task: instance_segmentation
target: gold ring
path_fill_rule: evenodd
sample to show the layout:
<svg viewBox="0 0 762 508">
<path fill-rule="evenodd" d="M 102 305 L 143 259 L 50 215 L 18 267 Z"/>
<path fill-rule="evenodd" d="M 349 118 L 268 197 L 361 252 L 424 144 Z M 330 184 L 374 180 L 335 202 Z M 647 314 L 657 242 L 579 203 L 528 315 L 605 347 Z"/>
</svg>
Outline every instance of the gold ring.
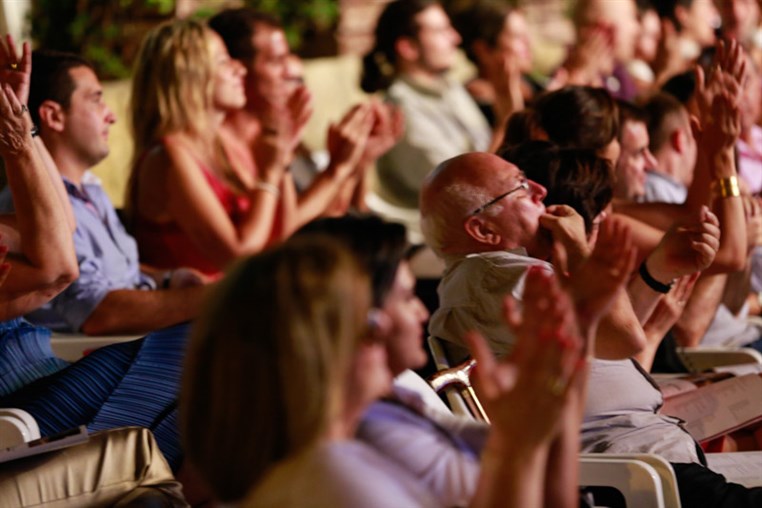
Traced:
<svg viewBox="0 0 762 508">
<path fill-rule="evenodd" d="M 566 382 L 560 377 L 553 377 L 548 380 L 546 386 L 549 391 L 553 396 L 558 397 L 562 396 L 566 389 Z"/>
<path fill-rule="evenodd" d="M 10 69 L 13 70 L 17 70 L 18 66 L 18 63 L 17 63 L 13 62 L 15 63 L 10 63 Z"/>
</svg>

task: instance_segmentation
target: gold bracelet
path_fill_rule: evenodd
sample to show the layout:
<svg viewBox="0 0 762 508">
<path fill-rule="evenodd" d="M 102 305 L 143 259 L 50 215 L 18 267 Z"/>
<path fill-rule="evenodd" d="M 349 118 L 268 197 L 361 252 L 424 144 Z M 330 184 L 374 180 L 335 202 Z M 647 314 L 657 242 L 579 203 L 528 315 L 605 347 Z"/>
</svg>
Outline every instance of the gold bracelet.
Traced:
<svg viewBox="0 0 762 508">
<path fill-rule="evenodd" d="M 255 189 L 264 191 L 269 193 L 273 195 L 277 198 L 281 197 L 280 196 L 280 189 L 275 185 L 262 181 L 260 181 L 255 184 Z"/>
<path fill-rule="evenodd" d="M 731 176 L 729 177 L 716 179 L 712 184 L 712 189 L 715 195 L 721 198 L 736 197 L 740 196 L 740 191 L 737 176 Z"/>
</svg>

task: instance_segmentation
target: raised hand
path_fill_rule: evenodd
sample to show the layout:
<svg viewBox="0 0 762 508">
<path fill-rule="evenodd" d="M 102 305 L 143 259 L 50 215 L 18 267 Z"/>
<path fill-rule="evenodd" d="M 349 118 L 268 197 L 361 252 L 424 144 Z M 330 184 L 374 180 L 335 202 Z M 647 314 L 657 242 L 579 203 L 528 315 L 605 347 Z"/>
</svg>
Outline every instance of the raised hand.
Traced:
<svg viewBox="0 0 762 508">
<path fill-rule="evenodd" d="M 541 216 L 539 222 L 541 227 L 550 233 L 553 243 L 552 260 L 555 268 L 563 273 L 575 271 L 581 262 L 587 257 L 589 250 L 582 217 L 572 208 L 566 205 L 552 205 L 546 208 L 546 214 Z"/>
<path fill-rule="evenodd" d="M 21 103 L 9 84 L 3 84 L 0 93 L 0 154 L 4 157 L 11 157 L 17 155 L 22 152 L 25 146 L 30 146 L 31 139 L 30 134 L 32 124 L 30 116 L 27 113 L 26 105 Z"/>
<path fill-rule="evenodd" d="M 719 247 L 720 231 L 718 218 L 704 205 L 699 212 L 697 218 L 689 222 L 675 225 L 667 231 L 661 241 L 646 260 L 648 271 L 656 280 L 665 283 L 686 275 L 703 270 L 711 265 Z"/>
<path fill-rule="evenodd" d="M 363 153 L 359 163 L 360 166 L 367 166 L 373 163 L 380 157 L 393 147 L 401 138 L 404 132 L 404 116 L 401 110 L 392 104 L 372 100 L 371 105 L 374 118 L 373 124 Z"/>
<path fill-rule="evenodd" d="M 5 35 L 5 42 L 0 42 L 0 84 L 6 84 L 10 85 L 17 97 L 20 103 L 25 104 L 28 102 L 31 71 L 31 54 L 28 42 L 22 43 L 22 54 L 19 60 L 17 49 L 11 34 Z"/>
<path fill-rule="evenodd" d="M 301 140 L 305 128 L 313 112 L 312 101 L 312 96 L 305 85 L 299 85 L 289 97 L 286 103 L 286 113 L 287 113 L 289 133 L 291 138 L 290 143 L 292 152 L 297 147 Z"/>
<path fill-rule="evenodd" d="M 551 441 L 557 434 L 569 393 L 583 382 L 584 360 L 582 341 L 577 331 L 571 300 L 555 280 L 554 276 L 537 267 L 528 270 L 523 300 L 523 317 L 519 316 L 511 302 L 506 304 L 505 319 L 518 338 L 512 355 L 501 361 L 497 361 L 483 338 L 475 332 L 466 337 L 477 365 L 471 375 L 481 402 L 490 417 L 493 429 L 497 429 L 506 436 L 517 440 L 513 447 L 535 447 Z"/>
<path fill-rule="evenodd" d="M 328 170 L 334 172 L 335 177 L 342 180 L 348 177 L 355 169 L 367 148 L 369 136 L 374 125 L 374 110 L 371 103 L 364 103 L 354 107 L 336 124 L 331 124 L 328 131 L 327 146 L 331 160 Z"/>
</svg>

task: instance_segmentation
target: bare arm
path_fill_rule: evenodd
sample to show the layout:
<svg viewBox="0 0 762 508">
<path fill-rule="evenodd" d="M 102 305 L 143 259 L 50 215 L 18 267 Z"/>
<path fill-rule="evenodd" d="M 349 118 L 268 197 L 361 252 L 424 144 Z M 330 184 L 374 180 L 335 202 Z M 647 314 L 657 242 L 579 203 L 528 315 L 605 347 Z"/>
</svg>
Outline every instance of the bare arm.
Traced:
<svg viewBox="0 0 762 508">
<path fill-rule="evenodd" d="M 148 291 L 127 289 L 111 291 L 101 302 L 84 322 L 81 328 L 82 332 L 89 335 L 130 334 L 145 333 L 193 319 L 200 311 L 206 286 L 197 286 L 188 288 Z"/>
<path fill-rule="evenodd" d="M 721 300 L 727 278 L 725 274 L 704 274 L 699 279 L 690 298 L 681 316 L 678 320 L 673 330 L 676 341 L 681 346 L 697 346 L 701 341 L 713 319 Z"/>
<path fill-rule="evenodd" d="M 43 167 L 31 136 L 31 120 L 9 86 L 5 84 L 0 95 L 0 150 L 5 161 L 9 187 L 13 197 L 17 216 L 4 218 L 2 223 L 9 233 L 18 234 L 18 251 L 9 253 L 8 262 L 11 269 L 4 285 L 0 290 L 3 313 L 6 318 L 23 314 L 40 306 L 65 288 L 78 274 L 70 227 L 66 220 L 67 216 L 50 175 Z M 60 183 L 60 176 L 54 176 Z"/>
<path fill-rule="evenodd" d="M 149 175 L 153 170 L 160 171 L 165 168 L 166 174 L 167 204 L 167 211 L 205 255 L 221 268 L 240 255 L 255 252 L 263 248 L 270 237 L 280 196 L 279 190 L 285 166 L 285 161 L 275 135 L 267 133 L 261 136 L 265 154 L 259 166 L 261 184 L 249 191 L 250 206 L 239 224 L 234 224 L 225 211 L 200 170 L 196 161 L 183 145 L 169 141 L 166 146 L 166 154 L 144 163 L 153 165 L 142 167 L 143 175 Z M 139 182 L 148 182 L 146 177 Z"/>
</svg>

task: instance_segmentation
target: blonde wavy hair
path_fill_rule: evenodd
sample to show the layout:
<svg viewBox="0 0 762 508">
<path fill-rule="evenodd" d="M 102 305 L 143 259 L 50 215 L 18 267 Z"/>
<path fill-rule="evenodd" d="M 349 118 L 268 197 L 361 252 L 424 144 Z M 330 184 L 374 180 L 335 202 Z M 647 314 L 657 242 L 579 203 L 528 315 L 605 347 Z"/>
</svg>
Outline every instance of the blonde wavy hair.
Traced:
<svg viewBox="0 0 762 508">
<path fill-rule="evenodd" d="M 367 315 L 371 300 L 369 279 L 346 249 L 326 238 L 304 235 L 269 251 L 238 262 L 209 298 L 206 312 L 195 324 L 186 357 L 180 401 L 180 424 L 187 457 L 220 500 L 225 502 L 239 500 L 258 482 L 269 468 L 313 443 L 340 412 L 351 357 L 358 343 L 367 333 Z"/>
<path fill-rule="evenodd" d="M 211 50 L 211 30 L 196 20 L 177 20 L 164 23 L 151 30 L 143 40 L 137 58 L 133 76 L 130 108 L 131 125 L 135 142 L 135 156 L 139 157 L 162 137 L 173 132 L 183 131 L 202 136 L 208 132 L 209 114 L 213 93 L 213 66 Z"/>
</svg>

